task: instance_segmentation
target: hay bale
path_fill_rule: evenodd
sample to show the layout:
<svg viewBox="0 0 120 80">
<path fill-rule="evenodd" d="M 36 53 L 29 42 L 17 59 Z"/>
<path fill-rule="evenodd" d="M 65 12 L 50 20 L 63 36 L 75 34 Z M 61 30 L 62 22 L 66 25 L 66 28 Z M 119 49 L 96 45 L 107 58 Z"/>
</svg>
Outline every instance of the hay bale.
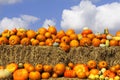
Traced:
<svg viewBox="0 0 120 80">
<path fill-rule="evenodd" d="M 93 46 L 87 47 L 83 47 L 71 48 L 69 52 L 64 52 L 66 51 L 60 50 L 62 49 L 58 47 L 42 46 L 34 46 L 28 45 L 30 46 L 17 45 L 13 46 L 9 45 L 0 45 L 0 65 L 5 65 L 11 62 L 17 62 L 15 63 L 24 62 L 22 63 L 27 62 L 29 62 L 34 65 L 38 63 L 45 64 L 55 65 L 56 64 L 61 62 L 66 64 L 70 62 L 77 63 L 86 63 L 87 61 L 92 59 L 98 61 L 104 60 L 108 62 L 111 67 L 111 65 L 120 64 L 120 58 L 119 60 L 120 54 L 120 48 L 119 46 L 113 47 L 91 47 Z"/>
</svg>

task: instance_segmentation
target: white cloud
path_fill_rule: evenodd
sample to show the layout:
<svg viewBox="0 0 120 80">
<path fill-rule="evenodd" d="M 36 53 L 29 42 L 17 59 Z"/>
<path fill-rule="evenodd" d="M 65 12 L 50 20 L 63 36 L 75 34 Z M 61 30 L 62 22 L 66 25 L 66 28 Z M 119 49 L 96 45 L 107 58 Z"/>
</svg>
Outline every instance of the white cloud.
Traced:
<svg viewBox="0 0 120 80">
<path fill-rule="evenodd" d="M 91 1 L 87 0 L 82 0 L 79 5 L 74 6 L 69 9 L 67 9 L 63 10 L 62 17 L 62 19 L 61 24 L 62 28 L 66 30 L 66 29 L 71 28 L 75 29 L 75 30 L 80 32 L 82 28 L 86 26 L 92 29 L 93 30 L 99 32 L 97 31 L 103 32 L 104 28 L 108 27 L 111 31 L 113 31 L 117 30 L 120 25 L 120 3 L 115 2 L 110 4 L 106 4 L 99 6 L 95 6 Z"/>
<path fill-rule="evenodd" d="M 48 25 L 54 25 L 55 27 L 56 23 L 55 20 L 51 19 L 46 19 L 43 24 L 43 27 L 48 28 Z"/>
<path fill-rule="evenodd" d="M 0 0 L 0 4 L 14 4 L 22 1 L 23 0 Z"/>
<path fill-rule="evenodd" d="M 6 17 L 1 20 L 0 23 L 0 32 L 4 30 L 4 29 L 8 29 L 19 28 L 28 28 L 30 25 L 32 23 L 40 19 L 38 18 L 33 16 L 27 15 L 21 15 L 20 17 L 16 17 L 10 18 Z"/>
</svg>

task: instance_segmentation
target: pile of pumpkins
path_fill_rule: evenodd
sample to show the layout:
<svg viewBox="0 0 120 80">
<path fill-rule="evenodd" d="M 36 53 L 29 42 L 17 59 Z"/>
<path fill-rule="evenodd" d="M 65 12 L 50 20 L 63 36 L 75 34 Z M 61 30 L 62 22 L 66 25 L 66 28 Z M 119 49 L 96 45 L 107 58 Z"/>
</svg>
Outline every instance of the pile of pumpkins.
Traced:
<svg viewBox="0 0 120 80">
<path fill-rule="evenodd" d="M 102 46 L 100 47 L 111 46 L 120 46 L 120 31 L 118 31 L 117 30 L 116 35 L 114 35 L 110 34 L 108 29 L 106 29 L 105 28 L 104 33 L 93 33 L 93 31 L 87 27 L 84 27 L 82 31 L 81 32 L 77 34 L 76 32 L 75 34 L 75 30 L 71 29 L 65 30 L 67 31 L 61 30 L 57 31 L 56 27 L 54 26 L 49 26 L 48 28 L 40 27 L 37 31 L 28 29 L 29 30 L 27 30 L 23 28 L 17 28 L 19 29 L 13 28 L 15 29 L 9 30 L 7 29 L 2 32 L 0 36 L 0 45 L 4 44 L 11 45 L 19 45 L 17 44 L 26 45 L 31 45 L 35 46 L 33 45 L 46 46 L 55 46 L 59 47 L 64 50 L 68 52 L 71 47 L 75 47 L 84 46 L 82 47 L 89 46 L 93 46 L 97 47 Z"/>
<path fill-rule="evenodd" d="M 73 64 L 75 63 L 70 62 L 66 65 L 63 63 L 59 63 L 53 66 L 52 65 L 44 64 L 45 65 L 41 64 L 35 64 L 34 66 L 31 64 L 27 62 L 23 63 L 18 63 L 18 64 L 13 62 L 8 64 L 5 66 L 0 66 L 0 79 L 3 79 L 10 78 L 14 80 L 34 80 L 47 79 L 51 78 L 54 79 L 63 77 L 66 78 L 72 78 L 81 79 L 98 80 L 120 80 L 120 65 L 118 64 L 111 66 L 110 67 L 106 61 L 101 61 L 97 62 L 94 60 L 90 60 L 86 63 L 79 63 Z"/>
</svg>

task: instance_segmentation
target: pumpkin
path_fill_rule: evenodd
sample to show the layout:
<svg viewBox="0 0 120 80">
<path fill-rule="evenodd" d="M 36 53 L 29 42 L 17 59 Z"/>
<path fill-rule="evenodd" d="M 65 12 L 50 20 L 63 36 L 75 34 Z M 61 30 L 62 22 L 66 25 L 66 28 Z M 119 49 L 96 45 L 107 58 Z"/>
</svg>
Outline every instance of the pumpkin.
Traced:
<svg viewBox="0 0 120 80">
<path fill-rule="evenodd" d="M 81 33 L 83 35 L 87 35 L 92 33 L 92 30 L 88 29 L 83 30 Z"/>
<path fill-rule="evenodd" d="M 38 71 L 33 71 L 29 73 L 29 79 L 32 80 L 40 80 L 41 76 L 40 72 Z"/>
<path fill-rule="evenodd" d="M 55 34 L 51 34 L 51 37 L 53 41 L 55 41 L 57 37 L 56 36 Z"/>
<path fill-rule="evenodd" d="M 44 65 L 43 68 L 44 71 L 47 72 L 52 72 L 53 68 L 51 65 Z"/>
<path fill-rule="evenodd" d="M 101 43 L 100 41 L 101 44 L 105 44 L 106 40 L 107 39 L 101 39 Z"/>
<path fill-rule="evenodd" d="M 101 34 L 102 39 L 106 39 L 107 34 L 106 36 L 106 34 Z"/>
<path fill-rule="evenodd" d="M 47 31 L 47 29 L 43 27 L 42 27 L 38 29 L 37 32 L 42 35 L 44 35 Z"/>
<path fill-rule="evenodd" d="M 87 63 L 88 68 L 91 69 L 98 67 L 97 66 L 97 65 L 96 61 L 92 60 L 89 60 Z"/>
<path fill-rule="evenodd" d="M 13 79 L 16 80 L 26 80 L 27 79 L 29 75 L 27 70 L 25 69 L 17 69 L 13 74 Z"/>
<path fill-rule="evenodd" d="M 88 34 L 87 37 L 92 40 L 94 37 L 95 39 L 95 34 L 91 33 L 92 34 Z"/>
<path fill-rule="evenodd" d="M 54 42 L 60 43 L 62 41 L 60 39 L 56 38 Z"/>
<path fill-rule="evenodd" d="M 45 35 L 46 38 L 51 38 L 51 33 L 50 32 L 46 32 Z"/>
<path fill-rule="evenodd" d="M 87 65 L 83 64 L 76 64 L 73 69 L 76 73 L 77 76 L 79 73 L 85 72 L 88 72 L 88 68 Z"/>
<path fill-rule="evenodd" d="M 45 46 L 45 42 L 39 42 L 40 47 L 41 46 Z"/>
<path fill-rule="evenodd" d="M 115 65 L 116 70 L 119 70 L 120 69 L 120 65 L 118 64 Z"/>
<path fill-rule="evenodd" d="M 6 69 L 11 72 L 13 72 L 18 69 L 18 65 L 15 63 L 11 63 L 5 66 L 7 67 L 4 69 Z"/>
<path fill-rule="evenodd" d="M 66 35 L 69 36 L 72 34 L 75 34 L 75 31 L 73 29 L 69 29 L 66 31 Z"/>
<path fill-rule="evenodd" d="M 53 73 L 52 76 L 52 78 L 57 78 L 58 76 L 58 74 L 57 73 Z"/>
<path fill-rule="evenodd" d="M 38 64 L 35 66 L 35 70 L 41 72 L 43 69 L 43 65 L 42 64 Z"/>
<path fill-rule="evenodd" d="M 47 38 L 49 39 L 46 39 L 45 44 L 48 46 L 52 46 L 53 44 L 53 40 L 51 38 Z"/>
<path fill-rule="evenodd" d="M 21 39 L 20 44 L 25 45 L 29 45 L 30 43 L 30 39 L 27 37 L 25 37 Z"/>
<path fill-rule="evenodd" d="M 110 78 L 114 78 L 116 76 L 115 73 L 109 70 L 106 70 L 103 74 L 104 76 Z"/>
<path fill-rule="evenodd" d="M 53 69 L 53 71 L 57 74 L 59 75 L 57 76 L 63 75 L 65 70 L 65 64 L 61 63 L 59 63 L 55 65 Z"/>
<path fill-rule="evenodd" d="M 83 36 L 81 35 L 83 34 L 77 34 L 78 40 L 81 40 Z"/>
<path fill-rule="evenodd" d="M 68 65 L 72 70 L 74 66 L 74 63 L 70 62 L 69 61 Z"/>
<path fill-rule="evenodd" d="M 110 44 L 109 42 L 110 46 L 118 46 L 118 41 L 116 40 L 110 40 Z"/>
<path fill-rule="evenodd" d="M 115 72 L 117 71 L 115 66 L 111 66 L 109 69 L 110 71 Z"/>
<path fill-rule="evenodd" d="M 41 42 L 45 41 L 46 39 L 47 38 L 43 35 L 39 34 L 36 36 L 36 39 L 40 41 Z"/>
<path fill-rule="evenodd" d="M 98 67 L 101 68 L 99 69 L 106 68 L 108 67 L 108 63 L 105 61 L 101 61 L 98 63 Z"/>
<path fill-rule="evenodd" d="M 56 26 L 53 26 L 49 25 L 48 29 L 48 33 L 49 32 L 52 34 L 56 34 L 57 32 L 57 31 L 55 27 Z"/>
<path fill-rule="evenodd" d="M 34 38 L 36 37 L 36 32 L 33 30 L 27 30 L 26 34 L 28 38 L 31 38 L 29 39 Z"/>
<path fill-rule="evenodd" d="M 0 45 L 3 44 L 8 44 L 9 41 L 8 40 L 6 37 L 1 36 L 0 39 Z"/>
<path fill-rule="evenodd" d="M 10 36 L 9 40 L 9 44 L 12 45 L 16 45 L 20 43 L 20 39 L 17 35 L 13 35 L 11 36 Z"/>
<path fill-rule="evenodd" d="M 79 41 L 77 40 L 71 40 L 70 43 L 70 47 L 78 47 L 79 45 Z"/>
<path fill-rule="evenodd" d="M 50 77 L 50 73 L 48 72 L 43 72 L 41 75 L 42 79 L 48 79 Z"/>
<path fill-rule="evenodd" d="M 100 43 L 101 45 L 101 40 L 96 38 L 95 37 L 92 41 L 92 45 L 95 47 L 99 47 Z"/>
<path fill-rule="evenodd" d="M 34 46 L 37 45 L 39 45 L 39 40 L 35 39 L 30 43 Z"/>
<path fill-rule="evenodd" d="M 81 39 L 80 42 L 80 46 L 90 46 L 91 44 L 91 40 L 89 38 L 85 38 L 85 37 Z"/>
<path fill-rule="evenodd" d="M 77 77 L 81 79 L 85 79 L 87 76 L 86 77 L 86 72 L 78 72 L 77 75 Z"/>
<path fill-rule="evenodd" d="M 77 40 L 78 39 L 77 34 L 71 34 L 70 36 L 70 40 Z"/>
<path fill-rule="evenodd" d="M 73 78 L 77 77 L 76 76 L 76 74 L 74 70 L 66 70 L 64 73 L 64 77 Z"/>
<path fill-rule="evenodd" d="M 22 30 L 18 30 L 16 35 L 21 39 L 25 37 L 26 37 L 26 31 Z"/>
<path fill-rule="evenodd" d="M 61 31 L 57 32 L 56 36 L 59 40 L 60 39 L 64 36 L 66 35 L 64 31 L 65 30 L 59 30 Z"/>
<path fill-rule="evenodd" d="M 116 71 L 117 75 L 120 76 L 120 69 Z"/>
<path fill-rule="evenodd" d="M 29 72 L 36 70 L 35 69 L 33 65 L 29 63 L 25 62 L 27 63 L 24 63 L 24 68 Z"/>
<path fill-rule="evenodd" d="M 16 35 L 17 31 L 17 30 L 18 29 L 14 28 L 10 31 L 10 35 Z"/>
<path fill-rule="evenodd" d="M 88 72 L 90 72 L 90 74 L 97 75 L 99 74 L 99 70 L 97 69 L 92 69 Z"/>
<path fill-rule="evenodd" d="M 70 42 L 70 38 L 68 36 L 64 36 L 61 38 L 61 42 L 69 43 Z"/>
<path fill-rule="evenodd" d="M 2 36 L 5 37 L 9 38 L 10 36 L 10 31 L 7 29 L 2 32 Z"/>
<path fill-rule="evenodd" d="M 120 36 L 120 30 L 118 30 L 115 35 L 118 36 Z"/>
<path fill-rule="evenodd" d="M 64 42 L 61 42 L 60 44 L 60 48 L 65 51 L 67 52 L 68 50 L 69 52 L 70 46 Z"/>
</svg>

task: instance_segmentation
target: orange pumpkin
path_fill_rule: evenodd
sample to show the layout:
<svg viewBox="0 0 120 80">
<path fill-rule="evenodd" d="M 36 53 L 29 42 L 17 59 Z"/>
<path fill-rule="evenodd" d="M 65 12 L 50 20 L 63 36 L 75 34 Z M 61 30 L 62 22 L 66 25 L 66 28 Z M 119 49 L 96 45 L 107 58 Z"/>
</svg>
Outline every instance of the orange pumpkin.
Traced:
<svg viewBox="0 0 120 80">
<path fill-rule="evenodd" d="M 52 76 L 52 78 L 57 78 L 58 76 L 58 74 L 57 73 L 53 73 Z"/>
<path fill-rule="evenodd" d="M 26 33 L 28 38 L 31 38 L 29 39 L 34 38 L 36 37 L 36 32 L 33 30 L 28 30 Z"/>
<path fill-rule="evenodd" d="M 35 39 L 30 43 L 35 46 L 35 45 L 39 45 L 39 40 Z"/>
<path fill-rule="evenodd" d="M 60 39 L 64 36 L 66 35 L 64 31 L 65 30 L 59 30 L 61 31 L 57 32 L 56 36 L 59 40 Z"/>
<path fill-rule="evenodd" d="M 91 44 L 91 40 L 89 38 L 85 38 L 85 37 L 81 39 L 80 42 L 80 46 L 90 46 Z"/>
<path fill-rule="evenodd" d="M 95 47 L 99 47 L 99 46 L 101 43 L 100 39 L 94 38 L 92 41 L 92 45 Z"/>
<path fill-rule="evenodd" d="M 69 29 L 66 31 L 66 35 L 69 36 L 72 34 L 75 34 L 75 31 L 73 29 Z"/>
<path fill-rule="evenodd" d="M 52 72 L 53 67 L 50 65 L 44 65 L 43 68 L 44 71 L 47 72 Z"/>
<path fill-rule="evenodd" d="M 74 66 L 74 63 L 70 62 L 69 61 L 68 65 L 72 70 Z"/>
<path fill-rule="evenodd" d="M 99 70 L 97 69 L 91 69 L 90 72 L 90 74 L 97 75 L 99 74 Z"/>
<path fill-rule="evenodd" d="M 109 69 L 110 71 L 115 72 L 117 71 L 115 66 L 111 66 Z"/>
<path fill-rule="evenodd" d="M 45 35 L 46 38 L 51 38 L 51 33 L 50 32 L 46 32 Z"/>
<path fill-rule="evenodd" d="M 38 64 L 35 66 L 35 70 L 41 72 L 43 69 L 43 65 L 42 64 Z"/>
<path fill-rule="evenodd" d="M 101 61 L 98 63 L 98 67 L 101 68 L 99 69 L 106 68 L 108 67 L 108 63 L 105 61 Z"/>
<path fill-rule="evenodd" d="M 120 76 L 120 69 L 116 71 L 117 75 Z"/>
<path fill-rule="evenodd" d="M 29 73 L 29 79 L 32 80 L 40 80 L 41 76 L 40 72 L 38 71 L 33 71 Z"/>
<path fill-rule="evenodd" d="M 57 75 L 59 76 L 64 74 L 65 68 L 65 64 L 61 63 L 59 63 L 55 65 L 53 69 L 55 73 L 59 74 Z"/>
<path fill-rule="evenodd" d="M 42 35 L 44 35 L 47 31 L 47 29 L 43 27 L 39 28 L 37 32 Z"/>
<path fill-rule="evenodd" d="M 87 37 L 92 40 L 94 37 L 95 39 L 95 34 L 91 33 L 92 34 L 88 34 Z"/>
<path fill-rule="evenodd" d="M 86 72 L 78 72 L 77 75 L 77 77 L 81 79 L 85 79 L 87 76 L 86 77 Z"/>
<path fill-rule="evenodd" d="M 26 31 L 24 31 L 18 30 L 16 35 L 21 39 L 25 37 L 26 37 Z"/>
<path fill-rule="evenodd" d="M 110 40 L 110 44 L 109 42 L 110 46 L 118 46 L 118 41 L 116 40 Z"/>
<path fill-rule="evenodd" d="M 113 78 L 117 75 L 115 73 L 109 70 L 106 70 L 103 74 L 104 76 L 109 78 Z"/>
<path fill-rule="evenodd" d="M 107 34 L 106 36 L 106 34 L 101 34 L 102 38 L 102 39 L 106 39 Z"/>
<path fill-rule="evenodd" d="M 76 76 L 76 74 L 74 70 L 66 70 L 64 73 L 64 77 L 73 78 L 77 77 Z"/>
<path fill-rule="evenodd" d="M 52 46 L 53 42 L 54 41 L 50 38 L 48 38 L 47 40 L 46 38 L 45 44 L 48 46 Z"/>
<path fill-rule="evenodd" d="M 33 65 L 29 63 L 24 63 L 24 68 L 29 72 L 36 70 L 35 69 Z"/>
<path fill-rule="evenodd" d="M 92 33 L 92 30 L 88 29 L 84 29 L 86 30 L 83 30 L 81 34 L 83 35 L 87 35 Z"/>
<path fill-rule="evenodd" d="M 78 47 L 79 45 L 79 41 L 77 40 L 71 40 L 70 42 L 70 46 L 73 47 Z"/>
<path fill-rule="evenodd" d="M 60 43 L 61 41 L 61 40 L 57 38 L 56 37 L 55 42 Z"/>
<path fill-rule="evenodd" d="M 70 42 L 70 38 L 68 36 L 64 36 L 61 38 L 61 42 L 69 43 Z"/>
<path fill-rule="evenodd" d="M 25 45 L 29 45 L 30 43 L 30 39 L 26 37 L 25 37 L 21 39 L 20 44 Z"/>
<path fill-rule="evenodd" d="M 13 72 L 18 69 L 18 65 L 15 63 L 11 63 L 7 65 L 6 64 L 6 69 L 11 72 Z"/>
<path fill-rule="evenodd" d="M 105 44 L 106 40 L 107 39 L 101 39 L 101 44 Z"/>
<path fill-rule="evenodd" d="M 9 40 L 9 44 L 12 45 L 16 45 L 20 43 L 20 39 L 17 35 L 13 35 L 11 36 L 10 36 Z"/>
<path fill-rule="evenodd" d="M 45 42 L 39 42 L 40 47 L 41 46 L 45 46 Z"/>
<path fill-rule="evenodd" d="M 56 26 L 50 26 L 49 24 L 48 31 L 49 32 L 52 34 L 56 34 L 57 32 L 56 28 L 54 27 Z"/>
<path fill-rule="evenodd" d="M 7 38 L 2 36 L 1 38 L 0 36 L 0 45 L 3 44 L 8 44 L 8 42 L 9 42 Z"/>
<path fill-rule="evenodd" d="M 97 65 L 96 61 L 92 60 L 89 60 L 87 63 L 88 68 L 91 69 L 98 67 L 97 66 Z"/>
<path fill-rule="evenodd" d="M 41 75 L 42 79 L 49 79 L 50 77 L 50 73 L 48 72 L 43 72 Z"/>
<path fill-rule="evenodd" d="M 39 34 L 36 36 L 36 39 L 40 41 L 41 42 L 45 41 L 46 39 L 47 38 L 43 35 Z"/>
<path fill-rule="evenodd" d="M 61 42 L 59 46 L 60 46 L 60 48 L 67 52 L 68 50 L 69 52 L 70 46 L 64 42 Z"/>
<path fill-rule="evenodd" d="M 78 38 L 77 34 L 71 34 L 70 37 L 71 40 L 77 40 Z"/>
<path fill-rule="evenodd" d="M 120 30 L 118 30 L 115 35 L 118 36 L 120 36 Z"/>
<path fill-rule="evenodd" d="M 29 75 L 27 70 L 25 69 L 17 69 L 13 74 L 13 79 L 16 80 L 26 80 L 28 78 L 28 74 Z"/>
</svg>

